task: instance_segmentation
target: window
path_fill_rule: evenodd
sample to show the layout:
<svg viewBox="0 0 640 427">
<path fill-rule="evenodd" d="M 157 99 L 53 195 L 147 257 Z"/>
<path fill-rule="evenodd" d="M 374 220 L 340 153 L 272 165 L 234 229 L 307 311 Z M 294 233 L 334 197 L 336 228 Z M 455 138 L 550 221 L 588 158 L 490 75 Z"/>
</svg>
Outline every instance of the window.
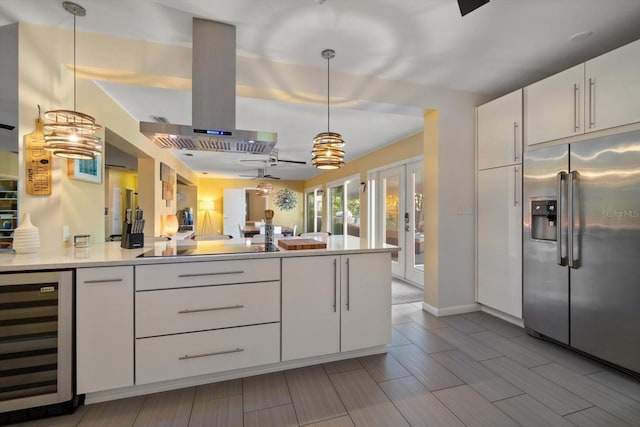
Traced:
<svg viewBox="0 0 640 427">
<path fill-rule="evenodd" d="M 305 232 L 317 232 L 322 231 L 322 197 L 323 193 L 321 188 L 316 188 L 305 191 Z"/>
<path fill-rule="evenodd" d="M 360 236 L 360 183 L 359 176 L 355 176 L 341 182 L 333 183 L 328 186 L 329 196 L 328 216 L 330 221 L 330 232 L 335 235 L 345 235 Z"/>
</svg>

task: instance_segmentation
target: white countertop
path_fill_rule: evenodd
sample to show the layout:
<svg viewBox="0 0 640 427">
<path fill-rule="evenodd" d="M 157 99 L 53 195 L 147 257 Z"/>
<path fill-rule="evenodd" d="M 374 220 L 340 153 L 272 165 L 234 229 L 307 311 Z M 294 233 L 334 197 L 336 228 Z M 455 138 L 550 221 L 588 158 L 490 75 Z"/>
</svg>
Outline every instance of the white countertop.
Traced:
<svg viewBox="0 0 640 427">
<path fill-rule="evenodd" d="M 252 247 L 250 239 L 233 239 L 221 241 L 214 241 L 216 247 L 211 246 L 214 253 L 203 255 L 175 256 L 159 256 L 136 258 L 142 254 L 153 250 L 158 256 L 163 253 L 176 254 L 176 245 L 185 244 L 177 240 L 147 243 L 144 248 L 136 249 L 122 249 L 119 242 L 108 242 L 95 244 L 88 248 L 77 249 L 71 248 L 62 249 L 55 251 L 41 251 L 31 254 L 0 253 L 0 272 L 10 272 L 30 270 L 56 269 L 124 265 L 133 265 L 242 259 L 302 256 L 335 255 L 350 253 L 377 252 L 390 252 L 399 251 L 398 247 L 390 245 L 368 245 L 367 240 L 352 236 L 330 236 L 324 239 L 315 238 L 327 242 L 327 249 L 288 250 L 278 247 L 278 252 L 241 252 L 225 253 L 224 247 L 231 246 L 230 250 L 236 251 L 241 247 L 246 247 L 248 251 Z M 191 245 L 212 245 L 212 241 L 186 241 Z"/>
</svg>

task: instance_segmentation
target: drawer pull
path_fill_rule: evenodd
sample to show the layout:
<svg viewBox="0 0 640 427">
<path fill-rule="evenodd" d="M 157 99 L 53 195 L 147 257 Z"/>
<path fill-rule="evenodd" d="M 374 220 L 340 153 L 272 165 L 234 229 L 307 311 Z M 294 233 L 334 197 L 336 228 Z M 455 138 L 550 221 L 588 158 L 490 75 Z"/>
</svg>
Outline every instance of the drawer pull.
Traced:
<svg viewBox="0 0 640 427">
<path fill-rule="evenodd" d="M 183 274 L 182 274 L 177 277 L 182 278 L 196 277 L 209 276 L 226 275 L 235 274 L 243 274 L 244 272 L 243 270 L 239 270 L 237 271 L 219 272 L 205 273 Z"/>
<path fill-rule="evenodd" d="M 185 354 L 185 355 L 178 358 L 178 360 L 185 360 L 204 357 L 219 355 L 241 352 L 245 350 L 241 348 L 235 348 L 235 349 L 216 352 L 208 353 L 193 355 L 189 355 Z"/>
<path fill-rule="evenodd" d="M 235 309 L 242 308 L 245 306 L 243 305 L 233 305 L 234 306 L 211 307 L 213 308 L 191 309 L 185 309 L 178 312 L 180 314 L 185 314 L 201 312 L 214 311 L 222 310 Z"/>
<path fill-rule="evenodd" d="M 85 280 L 84 283 L 87 284 L 107 283 L 120 282 L 124 281 L 123 280 L 122 278 L 117 278 L 115 279 L 103 279 L 89 280 Z"/>
</svg>

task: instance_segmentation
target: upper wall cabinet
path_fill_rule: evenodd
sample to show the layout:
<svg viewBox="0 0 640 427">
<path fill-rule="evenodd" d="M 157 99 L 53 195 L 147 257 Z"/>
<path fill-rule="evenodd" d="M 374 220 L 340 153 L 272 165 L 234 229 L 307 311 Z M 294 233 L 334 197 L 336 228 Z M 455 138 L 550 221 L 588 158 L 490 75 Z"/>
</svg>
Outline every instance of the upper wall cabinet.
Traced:
<svg viewBox="0 0 640 427">
<path fill-rule="evenodd" d="M 527 146 L 576 135 L 637 122 L 640 122 L 640 40 L 622 47 L 524 88 L 524 107 L 525 139 Z"/>
<path fill-rule="evenodd" d="M 524 88 L 524 106 L 525 140 L 528 146 L 544 142 L 567 137 L 583 133 L 583 110 L 582 105 L 584 89 L 584 63 L 554 75 Z"/>
<path fill-rule="evenodd" d="M 522 90 L 520 89 L 494 100 L 477 108 L 477 132 L 478 166 L 479 170 L 522 163 Z"/>
<path fill-rule="evenodd" d="M 585 115 L 585 132 L 604 129 L 631 123 L 640 122 L 640 40 L 639 40 L 586 62 L 585 71 L 586 104 Z"/>
</svg>

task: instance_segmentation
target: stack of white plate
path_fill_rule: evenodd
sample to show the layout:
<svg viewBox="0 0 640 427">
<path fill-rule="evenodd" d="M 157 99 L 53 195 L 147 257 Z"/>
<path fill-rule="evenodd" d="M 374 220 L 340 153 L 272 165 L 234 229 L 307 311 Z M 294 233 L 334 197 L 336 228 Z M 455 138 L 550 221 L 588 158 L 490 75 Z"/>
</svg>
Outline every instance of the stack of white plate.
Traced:
<svg viewBox="0 0 640 427">
<path fill-rule="evenodd" d="M 13 248 L 16 253 L 21 254 L 28 254 L 37 252 L 40 246 L 39 231 L 30 221 L 30 214 L 26 213 L 24 216 L 20 226 L 14 230 L 13 243 Z"/>
</svg>

